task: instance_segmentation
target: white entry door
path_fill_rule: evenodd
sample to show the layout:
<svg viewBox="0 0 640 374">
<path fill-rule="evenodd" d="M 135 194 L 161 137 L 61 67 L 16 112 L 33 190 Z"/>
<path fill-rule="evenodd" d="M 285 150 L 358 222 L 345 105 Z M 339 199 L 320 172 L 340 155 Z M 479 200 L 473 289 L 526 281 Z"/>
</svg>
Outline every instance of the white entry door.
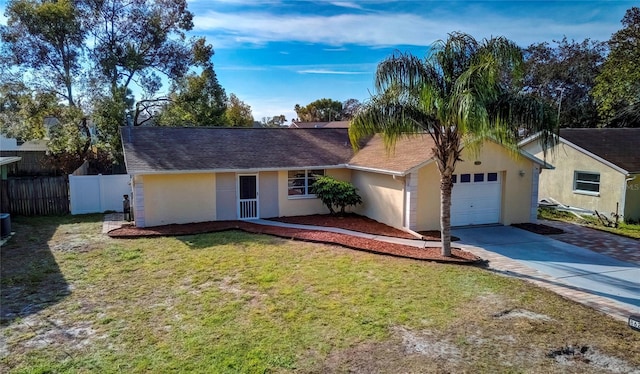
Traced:
<svg viewBox="0 0 640 374">
<path fill-rule="evenodd" d="M 238 219 L 255 219 L 259 218 L 258 203 L 258 174 L 243 174 L 238 176 Z"/>
<path fill-rule="evenodd" d="M 454 186 L 452 191 L 451 216 L 451 226 L 458 226 L 500 223 L 501 207 L 501 186 L 500 173 L 479 173 L 459 174 L 455 175 Z"/>
</svg>

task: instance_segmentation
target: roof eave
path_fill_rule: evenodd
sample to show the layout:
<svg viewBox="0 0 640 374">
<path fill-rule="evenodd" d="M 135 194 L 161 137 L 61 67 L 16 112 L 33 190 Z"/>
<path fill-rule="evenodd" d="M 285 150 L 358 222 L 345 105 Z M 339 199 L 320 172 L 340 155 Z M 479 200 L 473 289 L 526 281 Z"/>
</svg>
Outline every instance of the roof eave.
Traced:
<svg viewBox="0 0 640 374">
<path fill-rule="evenodd" d="M 586 155 L 604 164 L 621 173 L 626 175 L 630 175 L 630 172 L 615 164 L 579 146 L 561 137 L 560 136 L 560 141 L 565 144 Z"/>
<path fill-rule="evenodd" d="M 518 142 L 518 147 L 521 147 L 525 145 L 530 143 L 540 137 L 541 133 L 542 132 L 538 132 Z"/>
<path fill-rule="evenodd" d="M 552 170 L 556 168 L 552 165 L 543 160 L 542 160 L 528 152 L 521 149 L 519 149 L 519 153 L 524 157 L 535 163 L 539 164 L 543 169 L 547 169 Z"/>
<path fill-rule="evenodd" d="M 302 166 L 281 167 L 265 168 L 251 168 L 243 169 L 239 168 L 201 169 L 173 170 L 163 170 L 131 171 L 127 174 L 134 175 L 155 175 L 170 174 L 174 175 L 187 174 L 196 174 L 219 173 L 247 173 L 268 172 L 277 171 L 321 169 L 336 169 L 347 168 L 347 165 L 343 164 L 339 164 L 337 165 Z"/>
<path fill-rule="evenodd" d="M 422 168 L 423 167 L 428 165 L 435 161 L 433 157 L 430 158 L 417 165 L 412 167 L 406 171 L 405 170 L 405 174 L 410 174 Z"/>
<path fill-rule="evenodd" d="M 13 156 L 5 156 L 7 157 L 2 157 L 0 161 L 0 165 L 6 165 L 20 161 L 22 158 L 23 157 Z"/>
<path fill-rule="evenodd" d="M 356 165 L 346 164 L 346 168 L 353 170 L 362 171 L 372 172 L 376 173 L 389 175 L 396 176 L 402 176 L 400 177 L 406 176 L 407 172 L 408 171 L 398 171 L 369 167 Z"/>
</svg>

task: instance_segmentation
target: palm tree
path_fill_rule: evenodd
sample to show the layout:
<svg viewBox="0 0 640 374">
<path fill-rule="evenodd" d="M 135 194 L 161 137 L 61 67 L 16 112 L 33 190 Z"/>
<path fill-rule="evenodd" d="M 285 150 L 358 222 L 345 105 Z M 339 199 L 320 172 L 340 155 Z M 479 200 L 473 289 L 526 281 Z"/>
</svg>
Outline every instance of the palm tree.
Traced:
<svg viewBox="0 0 640 374">
<path fill-rule="evenodd" d="M 361 108 L 352 121 L 349 132 L 352 144 L 357 148 L 358 139 L 378 133 L 382 133 L 387 149 L 391 150 L 400 137 L 420 133 L 429 135 L 435 144 L 432 150 L 440 174 L 441 200 L 441 235 L 443 256 L 451 256 L 450 211 L 453 173 L 465 146 L 477 153 L 484 140 L 491 139 L 516 152 L 517 147 L 518 129 L 524 127 L 531 131 L 542 131 L 541 142 L 548 145 L 553 139 L 551 130 L 555 127 L 555 118 L 542 101 L 513 88 L 519 86 L 524 67 L 521 49 L 512 42 L 502 37 L 487 39 L 478 42 L 472 36 L 462 33 L 451 33 L 446 41 L 438 41 L 432 45 L 426 58 L 422 60 L 412 55 L 397 52 L 383 61 L 378 66 L 375 79 L 375 94 Z"/>
</svg>

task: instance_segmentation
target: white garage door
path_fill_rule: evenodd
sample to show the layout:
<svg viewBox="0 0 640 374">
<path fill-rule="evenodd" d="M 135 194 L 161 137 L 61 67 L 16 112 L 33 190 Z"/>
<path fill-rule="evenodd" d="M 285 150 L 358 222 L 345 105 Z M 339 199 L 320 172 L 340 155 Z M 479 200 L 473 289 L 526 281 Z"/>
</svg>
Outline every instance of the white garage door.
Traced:
<svg viewBox="0 0 640 374">
<path fill-rule="evenodd" d="M 454 186 L 452 192 L 451 219 L 451 226 L 457 226 L 487 224 L 498 223 L 500 220 L 501 202 L 501 185 L 500 174 L 495 172 L 486 172 L 484 173 L 462 174 L 454 175 Z"/>
</svg>

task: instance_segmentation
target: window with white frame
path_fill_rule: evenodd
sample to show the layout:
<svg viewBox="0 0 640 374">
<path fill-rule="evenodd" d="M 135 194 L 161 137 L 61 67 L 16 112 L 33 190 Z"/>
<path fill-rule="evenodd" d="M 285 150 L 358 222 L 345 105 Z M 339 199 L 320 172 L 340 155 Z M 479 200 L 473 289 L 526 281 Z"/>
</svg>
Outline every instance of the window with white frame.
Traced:
<svg viewBox="0 0 640 374">
<path fill-rule="evenodd" d="M 581 192 L 591 194 L 598 194 L 600 185 L 600 173 L 590 172 L 574 171 L 574 184 L 573 188 L 575 192 Z"/>
<path fill-rule="evenodd" d="M 326 175 L 324 170 L 290 170 L 288 173 L 288 196 L 293 197 L 311 197 L 316 196 L 310 191 L 311 187 L 318 177 Z"/>
</svg>

